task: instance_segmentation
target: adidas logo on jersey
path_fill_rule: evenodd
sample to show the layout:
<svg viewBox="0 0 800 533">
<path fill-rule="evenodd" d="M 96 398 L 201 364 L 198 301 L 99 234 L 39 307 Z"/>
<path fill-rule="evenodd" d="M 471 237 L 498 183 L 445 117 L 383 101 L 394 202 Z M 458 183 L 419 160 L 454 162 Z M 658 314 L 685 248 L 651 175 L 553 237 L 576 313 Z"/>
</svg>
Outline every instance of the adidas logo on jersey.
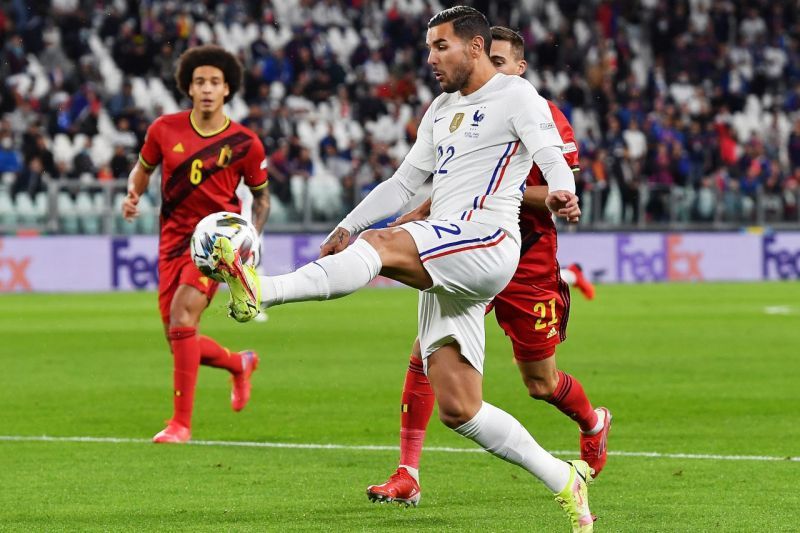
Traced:
<svg viewBox="0 0 800 533">
<path fill-rule="evenodd" d="M 549 339 L 554 336 L 558 334 L 558 332 L 556 328 L 555 327 L 551 327 L 551 330 L 548 332 L 547 339 Z"/>
<path fill-rule="evenodd" d="M 184 148 L 181 142 L 179 142 L 174 146 L 172 150 L 173 152 L 182 153 L 184 152 Z"/>
</svg>

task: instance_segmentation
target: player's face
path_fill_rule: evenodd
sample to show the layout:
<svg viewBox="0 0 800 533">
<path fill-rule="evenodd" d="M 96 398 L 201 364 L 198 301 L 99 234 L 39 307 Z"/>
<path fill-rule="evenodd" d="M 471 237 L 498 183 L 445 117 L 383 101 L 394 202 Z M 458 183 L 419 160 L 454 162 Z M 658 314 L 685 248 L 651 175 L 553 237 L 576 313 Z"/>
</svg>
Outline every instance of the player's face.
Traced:
<svg viewBox="0 0 800 533">
<path fill-rule="evenodd" d="M 466 85 L 473 70 L 474 62 L 469 49 L 470 43 L 464 41 L 454 33 L 452 23 L 445 23 L 428 29 L 426 43 L 429 49 L 428 63 L 432 68 L 433 72 L 443 91 L 449 93 L 456 92 Z"/>
<path fill-rule="evenodd" d="M 503 74 L 512 75 L 520 75 L 525 71 L 527 64 L 524 59 L 516 59 L 510 41 L 493 40 L 490 49 L 490 60 L 497 71 Z"/>
<path fill-rule="evenodd" d="M 229 88 L 224 79 L 224 73 L 219 68 L 211 66 L 201 66 L 194 69 L 192 81 L 189 88 L 189 94 L 193 100 L 193 108 L 203 113 L 213 113 L 221 109 L 225 98 L 229 93 Z"/>
</svg>

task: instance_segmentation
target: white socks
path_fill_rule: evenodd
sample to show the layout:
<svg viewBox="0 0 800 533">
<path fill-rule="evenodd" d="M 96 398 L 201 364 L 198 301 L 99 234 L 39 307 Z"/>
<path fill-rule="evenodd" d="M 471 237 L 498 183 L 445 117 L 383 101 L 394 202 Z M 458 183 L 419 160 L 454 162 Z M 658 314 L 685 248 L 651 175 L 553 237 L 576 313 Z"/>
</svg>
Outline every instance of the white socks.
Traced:
<svg viewBox="0 0 800 533">
<path fill-rule="evenodd" d="M 483 401 L 482 407 L 472 419 L 455 429 L 456 432 L 472 440 L 497 457 L 522 467 L 538 478 L 554 493 L 558 493 L 567 485 L 570 475 L 570 468 L 568 464 L 552 456 L 538 444 L 523 426 L 509 414 Z"/>
<path fill-rule="evenodd" d="M 574 286 L 577 281 L 577 276 L 573 271 L 568 269 L 563 268 L 559 270 L 561 279 L 565 281 L 570 287 Z"/>
<path fill-rule="evenodd" d="M 347 295 L 366 285 L 377 276 L 382 266 L 381 258 L 373 246 L 360 238 L 343 251 L 337 254 L 324 257 L 306 265 L 289 274 L 277 276 L 259 276 L 262 292 L 262 302 L 268 307 L 279 304 L 302 301 L 334 299 Z"/>
</svg>

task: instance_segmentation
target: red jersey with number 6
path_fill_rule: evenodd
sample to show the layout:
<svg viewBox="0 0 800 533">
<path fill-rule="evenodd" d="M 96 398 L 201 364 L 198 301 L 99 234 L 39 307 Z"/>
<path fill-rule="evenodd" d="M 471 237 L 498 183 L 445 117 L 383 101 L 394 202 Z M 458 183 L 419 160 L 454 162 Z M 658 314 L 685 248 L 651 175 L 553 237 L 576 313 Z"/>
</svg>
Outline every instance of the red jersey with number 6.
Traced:
<svg viewBox="0 0 800 533">
<path fill-rule="evenodd" d="M 550 210 L 523 207 L 520 212 L 520 228 L 522 237 L 520 262 L 513 278 L 517 281 L 528 282 L 545 279 L 557 279 L 559 266 L 556 259 L 557 249 L 557 232 Z M 574 172 L 579 170 L 579 155 L 573 129 L 566 117 L 552 102 L 548 102 L 555 124 L 563 142 L 562 153 L 567 163 Z M 548 185 L 535 162 L 526 180 L 526 186 Z"/>
<path fill-rule="evenodd" d="M 267 186 L 267 166 L 263 144 L 254 132 L 226 117 L 226 124 L 216 132 L 200 133 L 191 117 L 191 110 L 159 117 L 149 128 L 139 156 L 140 163 L 149 171 L 161 164 L 161 196 L 159 260 L 175 259 L 188 252 L 190 239 L 196 225 L 202 218 L 212 213 L 222 211 L 240 212 L 240 204 L 235 192 L 241 177 L 253 191 Z"/>
</svg>

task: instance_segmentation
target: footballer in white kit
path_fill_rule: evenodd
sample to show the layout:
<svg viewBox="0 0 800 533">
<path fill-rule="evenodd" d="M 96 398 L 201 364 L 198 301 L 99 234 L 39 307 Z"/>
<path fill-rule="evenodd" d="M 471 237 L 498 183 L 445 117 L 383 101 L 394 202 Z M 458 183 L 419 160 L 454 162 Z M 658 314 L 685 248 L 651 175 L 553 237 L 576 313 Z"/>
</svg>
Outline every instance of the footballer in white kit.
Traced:
<svg viewBox="0 0 800 533">
<path fill-rule="evenodd" d="M 592 470 L 585 461 L 563 462 L 545 451 L 514 417 L 483 400 L 482 387 L 485 305 L 508 284 L 518 264 L 520 249 L 518 218 L 524 183 L 534 160 L 549 184 L 548 206 L 561 207 L 576 202 L 574 177 L 561 152 L 561 140 L 546 102 L 529 83 L 517 77 L 496 74 L 488 53 L 492 37 L 487 19 L 472 7 L 456 6 L 436 14 L 427 25 L 428 62 L 445 93 L 436 98 L 424 116 L 414 146 L 391 178 L 377 186 L 331 233 L 321 247 L 320 258 L 286 275 L 259 277 L 243 264 L 228 239 L 218 238 L 215 245 L 221 272 L 231 289 L 230 316 L 240 321 L 250 320 L 260 312 L 259 302 L 270 306 L 299 301 L 327 300 L 345 296 L 367 285 L 379 273 L 420 290 L 418 334 L 427 375 L 439 406 L 439 417 L 444 424 L 496 456 L 524 468 L 550 489 L 570 520 L 574 532 L 589 533 L 594 521 L 588 506 L 587 484 Z M 399 211 L 433 172 L 430 220 L 408 223 L 396 228 L 368 230 L 371 225 Z M 351 245 L 350 236 L 363 231 Z"/>
<path fill-rule="evenodd" d="M 419 331 L 423 360 L 441 346 L 456 340 L 463 354 L 478 371 L 482 372 L 484 352 L 484 312 L 488 302 L 508 284 L 518 264 L 520 240 L 518 216 L 525 181 L 532 164 L 532 154 L 549 145 L 560 150 L 562 142 L 547 103 L 528 82 L 518 77 L 498 73 L 479 89 L 471 94 L 444 93 L 434 100 L 421 121 L 416 142 L 404 160 L 414 167 L 433 174 L 431 215 L 427 221 L 412 222 L 399 226 L 411 234 L 419 251 L 420 259 L 433 280 L 433 286 L 419 295 Z"/>
</svg>

